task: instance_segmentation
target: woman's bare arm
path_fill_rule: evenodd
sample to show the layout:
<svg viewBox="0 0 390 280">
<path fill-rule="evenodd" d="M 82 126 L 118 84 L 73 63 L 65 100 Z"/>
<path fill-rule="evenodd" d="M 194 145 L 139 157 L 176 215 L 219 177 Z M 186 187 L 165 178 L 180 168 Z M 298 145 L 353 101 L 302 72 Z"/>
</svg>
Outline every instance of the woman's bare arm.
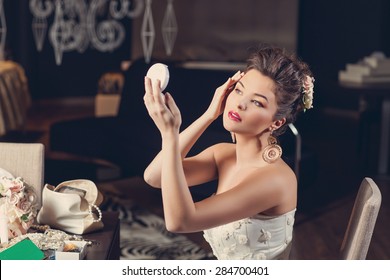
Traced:
<svg viewBox="0 0 390 280">
<path fill-rule="evenodd" d="M 206 115 L 202 115 L 186 129 L 180 133 L 178 141 L 178 147 L 180 155 L 179 161 L 182 161 L 187 155 L 190 150 L 202 134 L 212 122 L 213 120 L 209 118 L 208 119 Z M 144 175 L 144 180 L 150 185 L 157 188 L 161 188 L 161 171 L 162 153 L 161 150 L 145 170 Z M 205 159 L 212 160 L 212 155 L 203 153 L 202 162 L 204 166 L 198 166 L 195 168 L 187 168 L 186 176 L 188 177 L 188 181 L 192 182 L 191 177 L 191 170 L 197 170 L 201 172 L 204 176 L 198 179 L 205 181 L 205 180 L 212 180 L 215 175 L 214 173 L 210 174 L 210 164 L 213 162 L 206 163 Z M 191 164 L 196 164 L 197 160 L 193 160 Z M 197 182 L 194 182 L 189 185 L 197 184 Z"/>
<path fill-rule="evenodd" d="M 233 77 L 228 79 L 222 86 L 217 89 L 209 106 L 205 113 L 201 116 L 179 135 L 178 145 L 181 161 L 185 158 L 190 150 L 199 138 L 211 123 L 222 114 L 226 97 L 231 91 L 234 84 L 244 75 L 239 70 Z M 212 180 L 216 175 L 216 170 L 213 157 L 211 151 L 206 151 L 198 158 L 195 156 L 187 161 L 184 161 L 185 173 L 187 180 L 189 186 L 195 185 Z M 157 188 L 161 188 L 161 170 L 162 156 L 161 151 L 153 160 L 145 170 L 144 175 L 145 181 L 150 185 Z M 144 99 L 145 103 L 151 96 L 153 92 L 159 92 L 158 84 L 154 89 L 150 79 L 145 78 L 145 94 Z"/>
<path fill-rule="evenodd" d="M 293 188 L 296 183 L 294 174 L 290 171 L 282 172 L 276 167 L 267 168 L 263 170 L 257 170 L 232 187 L 228 191 L 214 195 L 201 201 L 194 203 L 187 187 L 183 170 L 180 161 L 177 161 L 178 152 L 173 140 L 171 139 L 165 143 L 163 148 L 164 158 L 162 182 L 162 189 L 164 212 L 167 229 L 174 232 L 194 232 L 203 230 L 245 218 L 279 206 L 289 199 L 289 195 L 288 188 Z"/>
</svg>

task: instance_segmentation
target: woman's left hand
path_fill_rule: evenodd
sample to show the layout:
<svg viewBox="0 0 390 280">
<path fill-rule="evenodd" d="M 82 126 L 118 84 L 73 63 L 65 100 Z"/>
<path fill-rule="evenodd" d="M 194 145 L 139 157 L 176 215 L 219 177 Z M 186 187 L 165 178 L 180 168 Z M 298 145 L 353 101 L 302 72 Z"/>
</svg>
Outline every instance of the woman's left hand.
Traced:
<svg viewBox="0 0 390 280">
<path fill-rule="evenodd" d="M 213 120 L 217 118 L 222 114 L 224 109 L 227 96 L 231 93 L 234 88 L 235 84 L 243 77 L 244 73 L 240 71 L 238 71 L 224 83 L 224 84 L 217 88 L 215 92 L 212 100 L 208 108 L 205 113 L 207 115 Z"/>
<path fill-rule="evenodd" d="M 162 135 L 163 136 L 167 133 L 179 133 L 180 126 L 182 121 L 180 111 L 172 97 L 169 93 L 161 93 L 160 81 L 158 80 L 152 83 L 151 79 L 145 76 L 145 89 L 144 102 L 150 117 L 151 117 L 157 127 Z"/>
</svg>

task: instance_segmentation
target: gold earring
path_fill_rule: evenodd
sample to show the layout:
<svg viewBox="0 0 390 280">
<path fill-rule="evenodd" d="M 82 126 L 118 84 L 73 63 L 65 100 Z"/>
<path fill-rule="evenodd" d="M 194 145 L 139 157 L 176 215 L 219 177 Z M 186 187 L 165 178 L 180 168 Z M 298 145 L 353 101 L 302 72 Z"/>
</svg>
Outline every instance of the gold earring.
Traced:
<svg viewBox="0 0 390 280">
<path fill-rule="evenodd" d="M 234 143 L 236 143 L 236 136 L 234 132 L 230 132 L 233 144 Z"/>
<path fill-rule="evenodd" d="M 282 156 L 282 148 L 277 144 L 277 140 L 273 135 L 272 137 L 272 132 L 271 130 L 271 134 L 268 138 L 268 146 L 266 146 L 263 152 L 262 156 L 265 162 L 272 164 Z"/>
</svg>

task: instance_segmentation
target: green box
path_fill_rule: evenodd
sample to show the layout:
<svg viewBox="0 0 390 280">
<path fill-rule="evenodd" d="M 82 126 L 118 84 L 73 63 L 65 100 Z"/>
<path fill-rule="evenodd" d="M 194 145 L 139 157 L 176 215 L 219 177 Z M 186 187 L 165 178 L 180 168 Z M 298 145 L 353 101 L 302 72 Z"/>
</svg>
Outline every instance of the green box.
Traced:
<svg viewBox="0 0 390 280">
<path fill-rule="evenodd" d="M 45 258 L 44 254 L 29 238 L 25 238 L 19 242 L 4 250 L 4 251 L 0 252 L 0 260 L 40 260 Z"/>
</svg>

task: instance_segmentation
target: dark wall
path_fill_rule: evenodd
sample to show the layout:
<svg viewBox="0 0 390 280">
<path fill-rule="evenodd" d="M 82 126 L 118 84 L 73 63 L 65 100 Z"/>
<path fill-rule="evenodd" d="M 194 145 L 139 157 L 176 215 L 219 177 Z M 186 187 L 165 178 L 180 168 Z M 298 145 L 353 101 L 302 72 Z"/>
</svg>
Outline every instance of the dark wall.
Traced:
<svg viewBox="0 0 390 280">
<path fill-rule="evenodd" d="M 131 54 L 130 31 L 131 33 L 131 22 L 128 18 L 120 21 L 126 28 L 126 38 L 122 45 L 117 49 L 111 52 L 101 52 L 95 49 L 90 44 L 84 53 L 80 53 L 76 50 L 63 53 L 62 61 L 61 65 L 56 65 L 53 47 L 50 43 L 47 35 L 46 35 L 42 51 L 38 52 L 35 45 L 32 29 L 32 23 L 33 17 L 29 9 L 29 0 L 5 0 L 4 6 L 7 24 L 7 38 L 6 51 L 9 58 L 21 64 L 24 68 L 28 77 L 31 94 L 34 99 L 63 97 L 68 96 L 84 96 L 95 95 L 97 92 L 97 81 L 102 74 L 108 71 L 119 71 L 121 61 L 129 59 Z M 47 20 L 49 29 L 54 19 L 54 13 Z"/>
<path fill-rule="evenodd" d="M 174 1 L 174 9 L 178 25 L 178 32 L 172 55 L 167 57 L 161 32 L 161 27 L 168 1 L 153 1 L 151 8 L 154 20 L 156 34 L 152 55 L 156 59 L 179 61 L 185 60 L 190 61 L 221 61 L 244 62 L 248 54 L 248 48 L 257 45 L 260 41 L 281 46 L 291 51 L 296 51 L 298 22 L 298 6 L 299 0 L 211 0 L 186 0 Z M 142 16 L 133 20 L 133 33 L 132 58 L 137 59 L 143 55 L 142 44 L 138 43 L 143 22 Z"/>
<path fill-rule="evenodd" d="M 376 50 L 383 51 L 390 56 L 390 1 L 386 0 L 300 0 L 299 7 L 298 52 L 301 57 L 310 64 L 316 77 L 316 106 L 332 106 L 344 108 L 353 108 L 357 106 L 357 99 L 345 94 L 343 90 L 339 88 L 337 81 L 338 71 L 343 69 L 346 63 L 352 63 Z M 97 81 L 102 73 L 112 70 L 119 70 L 120 61 L 130 59 L 132 45 L 140 42 L 130 42 L 131 20 L 125 20 L 127 38 L 120 48 L 112 52 L 103 53 L 89 47 L 86 52 L 81 54 L 76 51 L 63 53 L 62 66 L 56 66 L 53 49 L 46 36 L 45 44 L 41 53 L 36 50 L 31 29 L 32 16 L 28 8 L 29 0 L 4 0 L 8 28 L 7 37 L 7 48 L 12 59 L 22 64 L 26 71 L 28 77 L 33 98 L 92 95 L 96 94 Z M 176 9 L 175 13 L 179 14 L 181 10 Z M 232 6 L 226 5 L 228 10 Z M 178 36 L 180 36 L 180 23 Z M 248 46 L 243 46 L 244 51 Z M 52 22 L 52 18 L 47 21 Z"/>
<path fill-rule="evenodd" d="M 374 51 L 383 51 L 388 57 L 390 53 L 390 46 L 389 42 L 390 34 L 390 1 L 386 0 L 340 0 L 301 0 L 300 4 L 298 52 L 311 66 L 316 78 L 316 106 L 326 106 L 353 109 L 357 107 L 358 97 L 347 94 L 338 85 L 338 71 L 345 69 L 345 63 L 356 63 L 359 59 L 369 55 Z"/>
</svg>

